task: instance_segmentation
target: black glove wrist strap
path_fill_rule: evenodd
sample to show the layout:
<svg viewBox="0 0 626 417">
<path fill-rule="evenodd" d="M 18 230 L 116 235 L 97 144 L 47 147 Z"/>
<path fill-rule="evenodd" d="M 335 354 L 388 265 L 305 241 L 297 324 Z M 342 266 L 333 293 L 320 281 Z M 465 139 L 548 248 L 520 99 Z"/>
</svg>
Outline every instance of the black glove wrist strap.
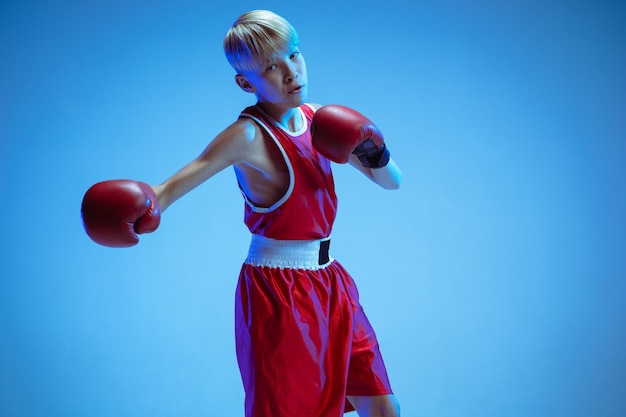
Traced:
<svg viewBox="0 0 626 417">
<path fill-rule="evenodd" d="M 381 168 L 385 166 L 389 163 L 390 157 L 390 152 L 384 143 L 384 144 L 373 153 L 365 152 L 355 152 L 362 165 L 365 167 L 376 169 L 377 168 Z"/>
</svg>

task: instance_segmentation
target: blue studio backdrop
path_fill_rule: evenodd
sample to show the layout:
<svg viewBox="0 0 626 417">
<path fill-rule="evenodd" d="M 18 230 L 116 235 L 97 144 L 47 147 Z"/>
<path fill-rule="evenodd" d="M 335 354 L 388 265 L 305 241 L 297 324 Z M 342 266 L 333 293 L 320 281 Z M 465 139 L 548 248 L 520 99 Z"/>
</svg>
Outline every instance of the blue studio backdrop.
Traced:
<svg viewBox="0 0 626 417">
<path fill-rule="evenodd" d="M 115 250 L 94 244 L 83 231 L 79 210 L 84 192 L 95 182 L 123 177 L 158 184 L 199 154 L 209 141 L 255 100 L 237 87 L 220 45 L 227 28 L 243 11 L 268 8 L 288 18 L 298 30 L 309 73 L 309 102 L 345 104 L 367 115 L 380 127 L 405 178 L 399 191 L 384 191 L 348 166 L 334 165 L 340 208 L 333 236 L 333 255 L 347 267 L 359 285 L 362 302 L 378 334 L 392 383 L 405 416 L 438 417 L 624 417 L 626 408 L 626 6 L 618 1 L 345 1 L 142 1 L 4 0 L 0 4 L 0 220 L 3 246 L 0 255 L 0 417 L 186 417 L 243 415 L 243 392 L 235 358 L 233 322 L 234 291 L 238 272 L 250 237 L 242 222 L 244 204 L 231 169 L 223 171 L 166 210 L 158 232 L 142 236 L 139 246 Z"/>
</svg>

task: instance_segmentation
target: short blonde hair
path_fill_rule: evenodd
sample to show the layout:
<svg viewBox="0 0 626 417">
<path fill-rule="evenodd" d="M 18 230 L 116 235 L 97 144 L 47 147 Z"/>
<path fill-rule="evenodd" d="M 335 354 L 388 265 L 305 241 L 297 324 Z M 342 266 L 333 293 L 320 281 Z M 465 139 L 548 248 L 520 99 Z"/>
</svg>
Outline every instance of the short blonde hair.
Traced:
<svg viewBox="0 0 626 417">
<path fill-rule="evenodd" d="M 292 25 L 282 17 L 268 10 L 253 10 L 242 15 L 235 21 L 225 36 L 223 44 L 227 59 L 231 66 L 238 72 L 254 71 L 261 68 L 267 58 L 277 52 L 299 44 L 298 36 Z"/>
</svg>

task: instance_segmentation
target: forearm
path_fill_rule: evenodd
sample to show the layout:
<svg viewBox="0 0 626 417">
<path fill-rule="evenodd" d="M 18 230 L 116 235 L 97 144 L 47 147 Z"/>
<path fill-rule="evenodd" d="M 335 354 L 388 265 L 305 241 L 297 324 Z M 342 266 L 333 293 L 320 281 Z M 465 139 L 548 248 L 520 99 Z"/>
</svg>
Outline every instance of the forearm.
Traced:
<svg viewBox="0 0 626 417">
<path fill-rule="evenodd" d="M 220 133 L 204 150 L 201 155 L 180 170 L 162 184 L 153 186 L 162 212 L 177 200 L 219 172 L 252 154 L 251 147 L 257 137 L 255 128 L 251 121 L 237 121 Z M 259 139 L 264 137 L 259 134 Z"/>
<path fill-rule="evenodd" d="M 384 189 L 394 190 L 400 187 L 402 179 L 402 174 L 400 169 L 392 159 L 384 166 L 380 168 L 372 168 L 364 167 L 355 155 L 351 155 L 349 162 L 352 165 Z"/>
<path fill-rule="evenodd" d="M 192 189 L 189 187 L 184 187 L 180 186 L 176 180 L 176 176 L 174 176 L 169 179 L 161 184 L 155 185 L 151 185 L 157 197 L 158 202 L 162 212 L 163 212 L 177 200 Z"/>
<path fill-rule="evenodd" d="M 394 190 L 399 188 L 401 184 L 402 178 L 402 174 L 399 168 L 391 158 L 386 166 L 379 168 L 370 169 L 372 176 L 373 181 L 380 185 L 382 187 L 386 189 Z"/>
<path fill-rule="evenodd" d="M 162 213 L 177 200 L 207 180 L 210 176 L 214 174 L 213 170 L 207 169 L 207 165 L 202 162 L 202 160 L 198 159 L 190 163 L 160 185 L 153 185 L 152 187 L 156 194 Z"/>
</svg>

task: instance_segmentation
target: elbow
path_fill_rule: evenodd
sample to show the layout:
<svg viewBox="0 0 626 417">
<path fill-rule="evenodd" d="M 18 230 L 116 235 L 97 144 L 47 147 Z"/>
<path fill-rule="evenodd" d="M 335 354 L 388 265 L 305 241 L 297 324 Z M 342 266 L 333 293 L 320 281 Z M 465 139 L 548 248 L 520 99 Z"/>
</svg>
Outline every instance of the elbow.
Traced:
<svg viewBox="0 0 626 417">
<path fill-rule="evenodd" d="M 399 181 L 396 181 L 386 188 L 388 190 L 397 190 L 399 189 L 401 184 L 401 180 L 397 180 Z"/>
<path fill-rule="evenodd" d="M 389 190 L 398 190 L 400 187 L 400 182 L 397 182 L 395 183 L 385 189 Z"/>
<path fill-rule="evenodd" d="M 389 190 L 397 190 L 400 188 L 402 180 L 402 175 L 400 171 L 398 170 L 389 180 L 383 184 L 382 185 L 384 189 Z"/>
<path fill-rule="evenodd" d="M 387 176 L 384 188 L 390 190 L 395 190 L 399 189 L 402 181 L 402 172 L 393 160 L 390 160 L 387 166 Z"/>
<path fill-rule="evenodd" d="M 402 173 L 393 160 L 390 159 L 386 166 L 379 168 L 371 168 L 365 172 L 367 176 L 384 189 L 389 190 L 395 190 L 399 189 L 402 181 Z"/>
</svg>

